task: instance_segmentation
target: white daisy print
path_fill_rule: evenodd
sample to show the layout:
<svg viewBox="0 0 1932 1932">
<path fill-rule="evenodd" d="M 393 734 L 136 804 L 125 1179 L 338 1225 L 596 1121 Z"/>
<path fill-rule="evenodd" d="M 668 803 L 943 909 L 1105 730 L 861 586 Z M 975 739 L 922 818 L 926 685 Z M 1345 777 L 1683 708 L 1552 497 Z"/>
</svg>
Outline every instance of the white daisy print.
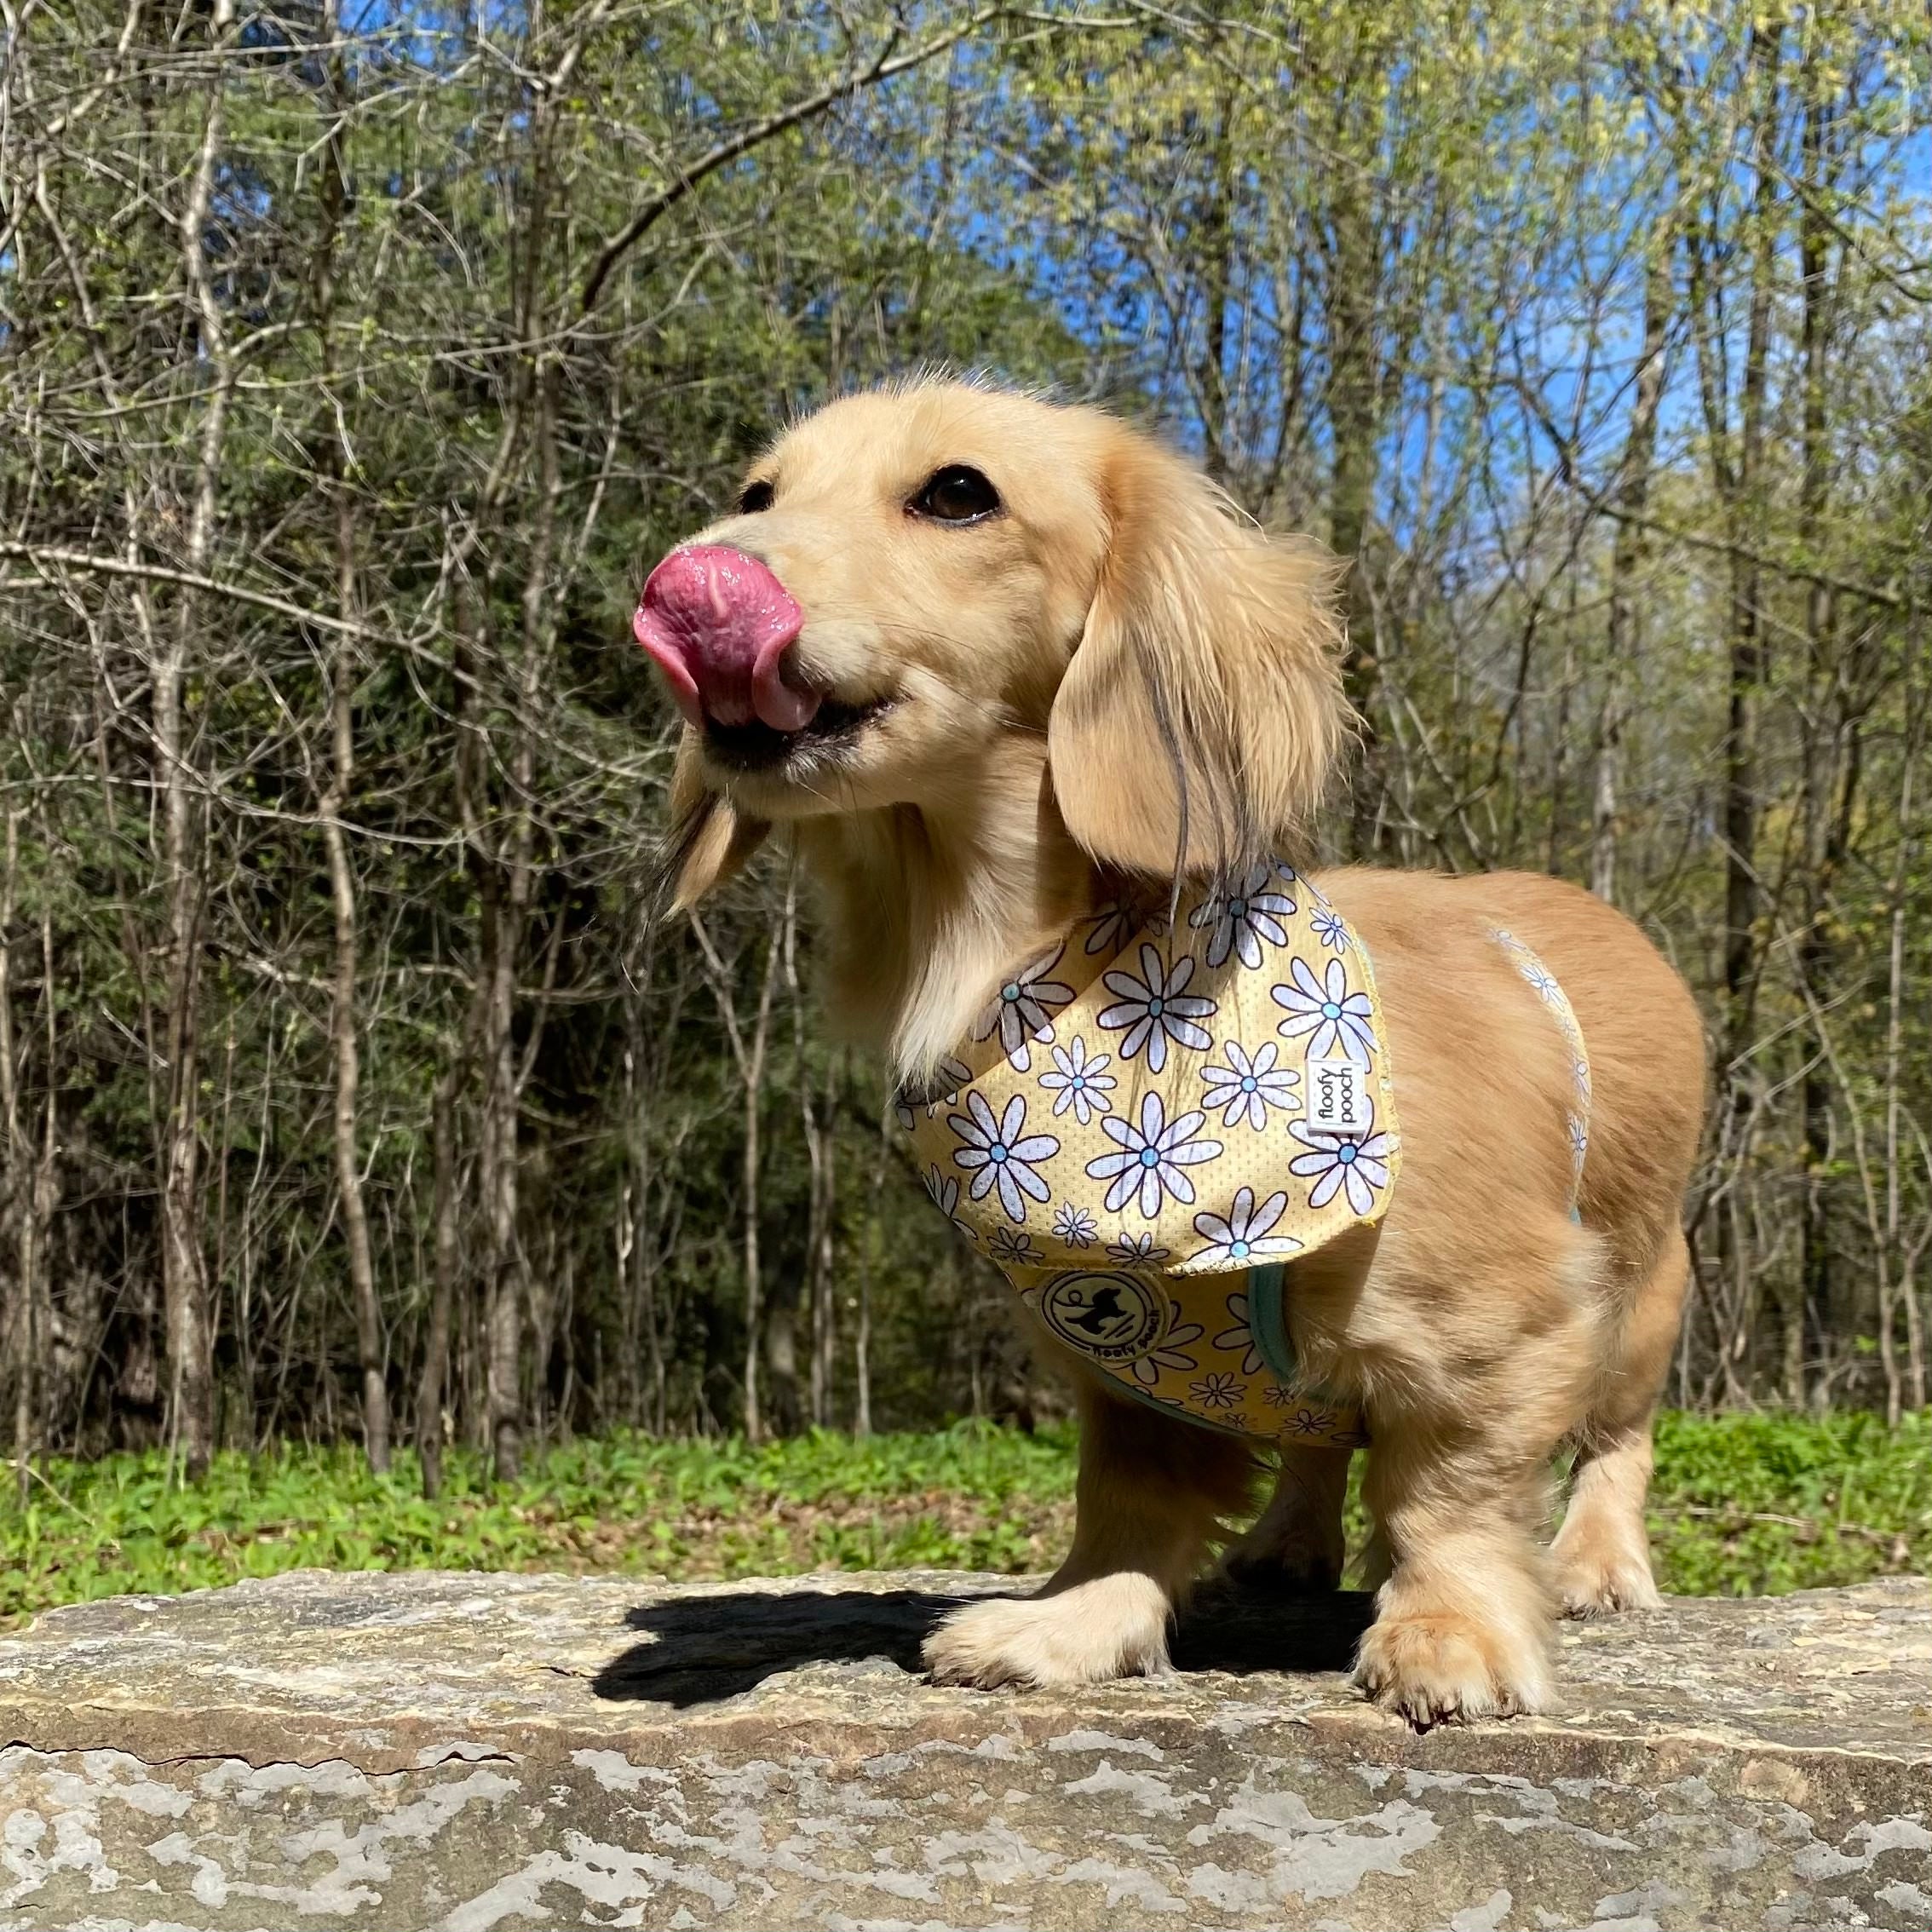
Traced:
<svg viewBox="0 0 1932 1932">
<path fill-rule="evenodd" d="M 1104 1071 L 1111 1064 L 1111 1055 L 1090 1055 L 1083 1038 L 1077 1034 L 1066 1049 L 1055 1044 L 1051 1049 L 1054 1067 L 1039 1074 L 1040 1087 L 1057 1095 L 1052 1111 L 1057 1118 L 1071 1109 L 1081 1126 L 1088 1125 L 1094 1113 L 1112 1112 L 1112 1104 L 1107 1096 L 1118 1084 L 1114 1077 Z"/>
<path fill-rule="evenodd" d="M 1215 1372 L 1189 1383 L 1190 1393 L 1203 1407 L 1213 1410 L 1236 1407 L 1245 1393 L 1246 1386 L 1228 1372 Z"/>
<path fill-rule="evenodd" d="M 960 1189 L 958 1177 L 943 1175 L 936 1165 L 929 1165 L 923 1178 L 926 1191 L 934 1203 L 955 1227 L 969 1239 L 977 1239 L 977 1233 L 970 1225 L 959 1218 L 957 1213 Z"/>
<path fill-rule="evenodd" d="M 1137 1196 L 1141 1213 L 1150 1221 L 1157 1216 L 1164 1193 L 1188 1205 L 1196 1199 L 1193 1187 L 1184 1169 L 1219 1157 L 1224 1150 L 1220 1141 L 1194 1138 L 1206 1116 L 1194 1110 L 1167 1122 L 1159 1094 L 1151 1091 L 1143 1096 L 1139 1124 L 1111 1115 L 1101 1121 L 1104 1131 L 1124 1151 L 1103 1155 L 1086 1164 L 1089 1177 L 1112 1181 L 1104 1201 L 1107 1212 L 1117 1212 Z"/>
<path fill-rule="evenodd" d="M 1557 981 L 1540 963 L 1523 965 L 1521 975 L 1546 1003 L 1554 1004 L 1560 992 Z"/>
<path fill-rule="evenodd" d="M 1132 1364 L 1135 1378 L 1148 1389 L 1158 1385 L 1162 1370 L 1191 1371 L 1199 1366 L 1194 1357 L 1184 1352 L 1187 1346 L 1198 1340 L 1205 1331 L 1200 1325 L 1193 1323 L 1176 1325 L 1164 1336 L 1159 1346 Z"/>
<path fill-rule="evenodd" d="M 1131 934 L 1135 925 L 1134 908 L 1121 901 L 1109 901 L 1099 908 L 1090 924 L 1083 951 L 1089 956 L 1118 952 Z"/>
<path fill-rule="evenodd" d="M 1005 1268 L 1042 1264 L 1045 1259 L 1044 1254 L 1026 1233 L 1002 1227 L 995 1230 L 989 1244 L 989 1253 L 995 1262 Z"/>
<path fill-rule="evenodd" d="M 1003 1118 L 996 1119 L 986 1100 L 976 1090 L 966 1096 L 969 1116 L 949 1115 L 948 1124 L 963 1144 L 952 1153 L 955 1164 L 973 1173 L 969 1189 L 971 1199 L 981 1199 L 997 1186 L 1001 1205 L 1009 1221 L 1019 1224 L 1026 1219 L 1025 1195 L 1043 1204 L 1049 1199 L 1050 1190 L 1034 1168 L 1059 1152 L 1061 1142 L 1053 1136 L 1025 1134 L 1026 1097 L 1015 1094 L 1009 1099 Z"/>
<path fill-rule="evenodd" d="M 1257 1205 L 1252 1188 L 1244 1186 L 1237 1191 L 1227 1218 L 1205 1211 L 1195 1215 L 1193 1226 L 1207 1244 L 1193 1259 L 1210 1257 L 1240 1264 L 1264 1261 L 1295 1253 L 1303 1245 L 1293 1237 L 1271 1233 L 1288 1206 L 1286 1193 L 1277 1192 Z"/>
<path fill-rule="evenodd" d="M 1055 1211 L 1053 1222 L 1053 1233 L 1063 1243 L 1078 1250 L 1091 1246 L 1097 1237 L 1097 1222 L 1090 1212 L 1071 1203 L 1063 1203 Z"/>
<path fill-rule="evenodd" d="M 1124 1060 L 1134 1058 L 1145 1047 L 1148 1069 L 1157 1074 L 1164 1067 L 1169 1042 L 1205 1051 L 1213 1045 L 1210 1034 L 1198 1022 L 1218 1010 L 1213 1000 L 1185 993 L 1196 964 L 1192 957 L 1183 957 L 1167 972 L 1155 946 L 1144 943 L 1140 950 L 1141 977 L 1118 968 L 1103 975 L 1103 983 L 1118 999 L 1098 1015 L 1098 1025 L 1108 1030 L 1127 1029 L 1119 1050 Z"/>
<path fill-rule="evenodd" d="M 957 1106 L 960 1094 L 972 1083 L 972 1071 L 962 1061 L 955 1057 L 946 1056 L 940 1061 L 936 1072 L 936 1080 L 940 1091 L 938 1096 L 929 1101 L 928 1106 L 929 1117 L 937 1114 L 940 1104 Z"/>
<path fill-rule="evenodd" d="M 1041 1044 L 1053 1040 L 1052 1011 L 1070 1003 L 1074 997 L 1073 988 L 1046 977 L 1062 956 L 1058 950 L 1007 979 L 973 1025 L 970 1038 L 976 1042 L 988 1038 L 997 1029 L 1008 1061 L 1017 1072 L 1028 1072 L 1032 1064 L 1028 1039 Z"/>
<path fill-rule="evenodd" d="M 915 1124 L 917 1109 L 923 1106 L 929 1119 L 936 1117 L 943 1106 L 958 1106 L 960 1094 L 972 1083 L 972 1071 L 957 1058 L 947 1056 L 940 1061 L 931 1079 L 919 1090 L 900 1090 L 894 1095 L 894 1112 L 901 1127 L 910 1133 Z"/>
<path fill-rule="evenodd" d="M 1324 946 L 1339 953 L 1348 951 L 1352 942 L 1351 936 L 1342 917 L 1332 910 L 1317 910 L 1310 917 L 1310 925 L 1315 934 Z"/>
<path fill-rule="evenodd" d="M 1288 932 L 1283 922 L 1297 911 L 1295 900 L 1272 887 L 1272 866 L 1263 863 L 1252 868 L 1225 892 L 1209 896 L 1190 914 L 1189 923 L 1195 928 L 1213 927 L 1206 960 L 1210 967 L 1220 967 L 1232 952 L 1251 969 L 1262 965 L 1263 943 L 1278 947 L 1287 944 Z"/>
<path fill-rule="evenodd" d="M 1313 1181 L 1308 1201 L 1312 1208 L 1321 1208 L 1345 1188 L 1350 1208 L 1358 1215 L 1366 1215 L 1372 1209 L 1376 1194 L 1389 1184 L 1388 1135 L 1378 1132 L 1359 1137 L 1309 1127 L 1304 1120 L 1291 1122 L 1291 1133 L 1308 1150 L 1290 1162 L 1291 1172 Z"/>
<path fill-rule="evenodd" d="M 1301 1435 L 1318 1435 L 1329 1434 L 1334 1428 L 1335 1417 L 1331 1411 L 1314 1409 L 1304 1405 L 1297 1407 L 1295 1414 L 1285 1425 L 1284 1434 Z M 1285 1400 L 1281 1406 L 1294 1400 L 1292 1391 L 1283 1391 Z"/>
<path fill-rule="evenodd" d="M 1260 1373 L 1265 1362 L 1252 1331 L 1250 1297 L 1245 1291 L 1228 1295 L 1225 1302 L 1232 1325 L 1213 1337 L 1214 1346 L 1230 1354 L 1241 1354 L 1241 1372 L 1251 1376 Z"/>
<path fill-rule="evenodd" d="M 1127 1268 L 1151 1265 L 1169 1258 L 1171 1250 L 1156 1244 L 1150 1232 L 1119 1235 L 1107 1243 L 1106 1251 L 1110 1258 Z"/>
<path fill-rule="evenodd" d="M 1306 1055 L 1317 1058 L 1340 1056 L 1366 1063 L 1371 1059 L 1374 1041 L 1372 1009 L 1366 992 L 1349 990 L 1346 966 L 1339 957 L 1328 962 L 1320 981 L 1306 962 L 1297 957 L 1291 963 L 1291 985 L 1274 985 L 1269 997 L 1289 1015 L 1276 1028 L 1284 1037 L 1307 1038 Z"/>
<path fill-rule="evenodd" d="M 1293 1090 L 1301 1083 L 1298 1072 L 1276 1067 L 1277 1048 L 1273 1042 L 1265 1043 L 1251 1058 L 1236 1041 L 1224 1042 L 1228 1067 L 1209 1066 L 1200 1068 L 1201 1078 L 1207 1084 L 1206 1107 L 1210 1111 L 1222 1109 L 1222 1124 L 1232 1129 L 1245 1120 L 1255 1130 L 1265 1130 L 1268 1106 L 1291 1111 L 1296 1105 Z"/>
</svg>

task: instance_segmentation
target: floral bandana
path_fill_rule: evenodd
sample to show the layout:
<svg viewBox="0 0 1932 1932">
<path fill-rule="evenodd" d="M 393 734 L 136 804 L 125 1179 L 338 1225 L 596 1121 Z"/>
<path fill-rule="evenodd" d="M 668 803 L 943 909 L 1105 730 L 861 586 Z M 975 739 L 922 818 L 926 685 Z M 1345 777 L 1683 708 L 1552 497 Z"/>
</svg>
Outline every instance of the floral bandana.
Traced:
<svg viewBox="0 0 1932 1932">
<path fill-rule="evenodd" d="M 1371 964 L 1358 935 L 1311 882 L 1273 862 L 1180 900 L 1176 921 L 1111 906 L 1003 985 L 923 1099 L 899 1102 L 936 1205 L 992 1258 L 1047 1329 L 1131 1392 L 1192 1420 L 1244 1433 L 1353 1446 L 1366 1440 L 1359 1415 L 1300 1386 L 1283 1313 L 1285 1263 L 1383 1215 L 1399 1168 L 1399 1138 L 1390 1072 Z"/>
</svg>

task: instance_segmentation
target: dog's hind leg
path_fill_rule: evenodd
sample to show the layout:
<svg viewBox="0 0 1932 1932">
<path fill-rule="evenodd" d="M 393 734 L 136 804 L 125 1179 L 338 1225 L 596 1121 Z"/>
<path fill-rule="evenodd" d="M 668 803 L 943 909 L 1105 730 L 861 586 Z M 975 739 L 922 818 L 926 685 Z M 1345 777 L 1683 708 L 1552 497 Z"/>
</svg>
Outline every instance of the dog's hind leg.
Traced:
<svg viewBox="0 0 1932 1932">
<path fill-rule="evenodd" d="M 1262 1515 L 1226 1552 L 1221 1567 L 1230 1581 L 1244 1588 L 1287 1595 L 1312 1595 L 1331 1591 L 1339 1586 L 1345 1555 L 1343 1512 L 1351 1450 L 1291 1443 L 1282 1445 L 1279 1471 L 1271 1498 Z"/>
<path fill-rule="evenodd" d="M 982 1601 L 952 1613 L 925 1642 L 924 1657 L 937 1682 L 991 1688 L 1004 1684 L 1042 1688 L 1162 1673 L 1168 1666 L 1168 1624 L 1200 1568 L 1222 1521 L 1247 1505 L 1255 1471 L 1254 1452 L 1242 1442 L 1107 1392 L 1089 1374 L 1079 1383 L 1081 1435 L 1076 1534 L 1072 1550 L 1053 1579 L 1035 1597 Z"/>
<path fill-rule="evenodd" d="M 1567 1614 L 1585 1618 L 1623 1609 L 1653 1607 L 1660 1602 L 1650 1562 L 1644 1506 L 1652 1471 L 1653 1417 L 1678 1337 L 1688 1276 L 1688 1254 L 1682 1235 L 1673 1231 L 1627 1314 L 1612 1372 L 1579 1431 L 1572 1494 L 1553 1551 L 1558 1590 Z"/>
</svg>

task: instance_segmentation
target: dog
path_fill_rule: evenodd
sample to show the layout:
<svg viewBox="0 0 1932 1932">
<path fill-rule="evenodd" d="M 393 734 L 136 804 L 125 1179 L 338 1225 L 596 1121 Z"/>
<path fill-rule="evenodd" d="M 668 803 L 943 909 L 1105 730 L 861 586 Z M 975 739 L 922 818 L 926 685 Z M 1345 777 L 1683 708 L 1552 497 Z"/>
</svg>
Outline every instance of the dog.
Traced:
<svg viewBox="0 0 1932 1932">
<path fill-rule="evenodd" d="M 1304 853 L 1354 725 L 1343 691 L 1337 563 L 1319 543 L 1260 531 L 1185 457 L 1109 414 L 972 382 L 926 377 L 837 400 L 788 429 L 751 468 L 733 509 L 665 557 L 647 579 L 634 626 L 683 711 L 664 860 L 666 903 L 689 909 L 781 827 L 824 897 L 833 1023 L 884 1054 L 906 1092 L 928 1098 L 959 1078 L 953 1053 L 1011 974 L 1125 903 L 1183 944 L 1180 894 Z M 1541 875 L 1455 876 L 1345 867 L 1307 881 L 1371 962 L 1403 1158 L 1383 1212 L 1343 1228 L 1283 1269 L 1282 1318 L 1301 1384 L 1360 1412 L 1371 1439 L 1362 1494 L 1377 1527 L 1365 1561 L 1377 1607 L 1356 1658 L 1359 1686 L 1417 1726 L 1546 1707 L 1554 1619 L 1657 1605 L 1644 1522 L 1653 1415 L 1676 1344 L 1689 1268 L 1680 1214 L 1704 1115 L 1704 1032 L 1688 990 L 1632 922 L 1579 888 Z M 963 1607 L 934 1632 L 925 1654 L 936 1680 L 974 1687 L 1088 1684 L 1166 1667 L 1169 1624 L 1252 1493 L 1256 1443 L 1138 1400 L 1084 1351 L 1041 1329 L 1078 1387 L 1080 1458 L 1073 1548 L 1040 1594 Z M 1312 1590 L 1339 1583 L 1348 1448 L 1286 1440 L 1271 1501 L 1222 1561 Z M 1575 1054 L 1500 930 L 1561 987 L 1588 1048 L 1588 1156 L 1575 1168 Z M 1567 1444 L 1577 1457 L 1561 1529 L 1545 1548 L 1554 1457 Z"/>
</svg>

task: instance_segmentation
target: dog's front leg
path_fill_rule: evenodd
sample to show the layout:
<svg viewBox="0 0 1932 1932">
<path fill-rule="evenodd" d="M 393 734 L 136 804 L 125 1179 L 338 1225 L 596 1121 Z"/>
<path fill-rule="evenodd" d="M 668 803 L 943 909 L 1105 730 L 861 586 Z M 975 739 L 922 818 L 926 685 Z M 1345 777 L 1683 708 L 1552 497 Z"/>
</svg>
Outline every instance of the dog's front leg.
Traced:
<svg viewBox="0 0 1932 1932">
<path fill-rule="evenodd" d="M 1168 1667 L 1168 1625 L 1201 1567 L 1219 1521 L 1246 1502 L 1256 1465 L 1245 1445 L 1109 1392 L 1088 1373 L 1079 1383 L 1081 1436 L 1076 1532 L 1072 1550 L 1050 1582 L 1035 1597 L 983 1601 L 952 1613 L 926 1642 L 923 1655 L 937 1682 L 990 1688 L 1009 1684 L 1033 1688 L 1097 1682 L 1126 1676 L 1158 1674 Z"/>
<path fill-rule="evenodd" d="M 1556 1601 L 1547 1557 L 1532 1532 L 1548 1508 L 1548 1454 L 1555 1437 L 1546 1430 L 1526 1441 L 1510 1440 L 1507 1429 L 1446 1435 L 1410 1419 L 1407 1427 L 1377 1417 L 1363 1492 L 1393 1567 L 1377 1594 L 1377 1619 L 1360 1646 L 1356 1681 L 1376 1699 L 1423 1728 L 1438 1722 L 1531 1712 L 1546 1707 L 1550 1695 L 1549 1655 Z"/>
</svg>

